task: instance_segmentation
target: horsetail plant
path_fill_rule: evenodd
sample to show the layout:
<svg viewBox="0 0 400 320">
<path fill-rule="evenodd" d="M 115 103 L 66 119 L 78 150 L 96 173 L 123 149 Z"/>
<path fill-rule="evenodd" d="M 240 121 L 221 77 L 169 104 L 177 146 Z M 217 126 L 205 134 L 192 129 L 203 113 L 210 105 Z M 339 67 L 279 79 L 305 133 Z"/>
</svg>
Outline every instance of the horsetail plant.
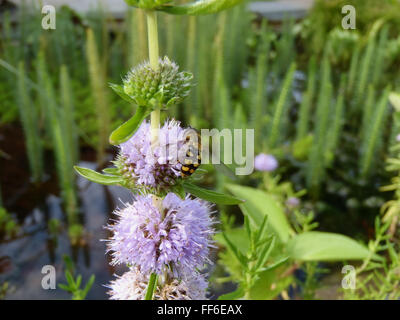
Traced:
<svg viewBox="0 0 400 320">
<path fill-rule="evenodd" d="M 38 119 L 39 119 L 38 112 L 36 105 L 32 105 L 30 101 L 31 99 L 31 92 L 26 81 L 26 75 L 24 63 L 20 62 L 18 66 L 18 78 L 17 95 L 18 93 L 17 102 L 19 107 L 20 117 L 22 121 L 27 147 L 27 151 L 33 182 L 40 182 L 43 178 L 43 150 L 41 136 L 39 132 Z"/>
<path fill-rule="evenodd" d="M 201 188 L 191 183 L 190 174 L 200 165 L 199 156 L 192 158 L 196 150 L 187 141 L 191 139 L 190 135 L 197 136 L 192 130 L 183 128 L 179 122 L 173 119 L 161 124 L 161 111 L 167 110 L 187 96 L 192 85 L 192 73 L 179 71 L 179 67 L 167 57 L 160 59 L 158 38 L 157 11 L 165 11 L 172 14 L 188 14 L 193 15 L 213 13 L 222 10 L 239 2 L 235 0 L 195 2 L 183 5 L 171 5 L 169 0 L 125 0 L 128 4 L 145 10 L 147 21 L 149 60 L 132 69 L 123 80 L 123 85 L 111 84 L 111 88 L 126 101 L 136 104 L 137 108 L 133 117 L 113 131 L 110 136 L 110 143 L 119 146 L 120 153 L 114 163 L 117 167 L 104 169 L 105 175 L 85 168 L 75 167 L 76 171 L 91 181 L 108 185 L 120 185 L 132 191 L 134 200 L 115 212 L 118 218 L 106 227 L 114 234 L 107 240 L 108 250 L 113 257 L 112 264 L 127 264 L 131 270 L 109 283 L 111 299 L 169 299 L 173 300 L 202 299 L 206 297 L 207 283 L 200 271 L 209 260 L 209 251 L 213 244 L 212 238 L 215 222 L 212 216 L 212 206 L 205 201 L 222 204 L 237 204 L 242 202 L 237 198 Z M 174 161 L 174 153 L 184 150 L 184 158 Z M 145 119 L 150 115 L 150 123 Z"/>
</svg>

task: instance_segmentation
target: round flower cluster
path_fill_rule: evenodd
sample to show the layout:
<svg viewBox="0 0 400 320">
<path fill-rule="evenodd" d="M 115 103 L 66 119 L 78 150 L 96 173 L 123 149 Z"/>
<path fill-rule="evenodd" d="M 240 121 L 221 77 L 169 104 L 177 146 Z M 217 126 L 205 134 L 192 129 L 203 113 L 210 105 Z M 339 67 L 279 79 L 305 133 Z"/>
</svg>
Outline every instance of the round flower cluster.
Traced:
<svg viewBox="0 0 400 320">
<path fill-rule="evenodd" d="M 125 184 L 127 187 L 133 190 L 137 189 L 146 192 L 156 192 L 160 193 L 164 192 L 176 184 L 181 177 L 180 170 L 182 166 L 179 160 L 181 152 L 185 150 L 186 130 L 181 127 L 179 122 L 173 120 L 167 122 L 159 131 L 159 140 L 156 146 L 152 146 L 151 141 L 151 131 L 150 124 L 144 121 L 136 133 L 127 141 L 120 145 L 120 152 L 115 164 L 119 170 L 120 175 L 124 178 Z"/>
<path fill-rule="evenodd" d="M 169 193 L 163 200 L 152 195 L 138 195 L 132 204 L 127 204 L 123 209 L 115 212 L 119 219 L 107 227 L 113 234 L 107 245 L 112 257 L 112 264 L 126 264 L 137 267 L 139 271 L 146 274 L 153 272 L 160 275 L 166 272 L 171 272 L 176 276 L 194 273 L 208 261 L 209 250 L 212 245 L 212 236 L 214 232 L 210 208 L 209 204 L 202 200 L 186 198 L 184 201 L 173 193 Z"/>
<path fill-rule="evenodd" d="M 278 162 L 274 156 L 267 154 L 261 153 L 256 156 L 254 162 L 254 166 L 256 170 L 261 171 L 273 171 L 277 169 L 278 167 Z"/>
<path fill-rule="evenodd" d="M 202 275 L 198 273 L 194 273 L 189 277 L 185 277 L 181 279 L 176 279 L 172 278 L 167 280 L 163 286 L 157 286 L 154 293 L 154 300 L 203 300 L 206 298 L 207 286 L 207 282 Z M 111 300 L 142 300 L 145 298 L 149 276 L 139 272 L 137 268 L 132 268 L 121 276 L 119 276 L 107 286 L 110 290 L 108 292 Z"/>
<path fill-rule="evenodd" d="M 179 72 L 179 66 L 167 58 L 169 57 L 165 57 L 159 60 L 159 68 L 156 70 L 152 69 L 148 61 L 138 66 L 130 71 L 123 81 L 124 85 L 124 92 L 134 100 L 137 105 L 142 106 L 146 106 L 150 103 L 159 103 L 163 108 L 181 102 L 189 94 L 191 87 L 191 82 L 193 78 L 192 74 L 188 72 Z"/>
</svg>

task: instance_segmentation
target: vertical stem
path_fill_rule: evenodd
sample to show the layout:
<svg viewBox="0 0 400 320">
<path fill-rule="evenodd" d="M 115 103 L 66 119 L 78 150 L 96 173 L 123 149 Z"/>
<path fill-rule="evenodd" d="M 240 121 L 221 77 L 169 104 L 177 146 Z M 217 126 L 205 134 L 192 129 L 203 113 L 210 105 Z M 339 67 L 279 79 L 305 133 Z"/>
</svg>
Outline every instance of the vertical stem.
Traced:
<svg viewBox="0 0 400 320">
<path fill-rule="evenodd" d="M 157 275 L 156 273 L 152 273 L 150 276 L 150 277 L 146 293 L 145 298 L 145 300 L 152 300 L 153 298 L 153 296 L 157 286 Z"/>
<path fill-rule="evenodd" d="M 147 17 L 148 37 L 149 57 L 150 65 L 154 70 L 158 70 L 159 66 L 159 51 L 158 40 L 157 17 L 157 13 L 154 11 L 147 11 L 146 13 Z M 158 139 L 159 130 L 160 124 L 160 110 L 159 106 L 156 106 L 154 111 L 151 114 L 151 141 L 153 147 L 157 143 Z"/>
</svg>

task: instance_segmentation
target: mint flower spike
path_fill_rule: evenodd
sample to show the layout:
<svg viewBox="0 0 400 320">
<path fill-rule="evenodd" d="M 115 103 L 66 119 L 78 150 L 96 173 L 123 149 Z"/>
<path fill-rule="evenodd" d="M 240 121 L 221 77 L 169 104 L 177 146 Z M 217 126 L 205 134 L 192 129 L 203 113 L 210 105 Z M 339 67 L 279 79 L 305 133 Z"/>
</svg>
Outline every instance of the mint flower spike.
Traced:
<svg viewBox="0 0 400 320">
<path fill-rule="evenodd" d="M 146 274 L 155 273 L 161 277 L 167 272 L 171 272 L 174 278 L 181 278 L 189 274 L 193 274 L 207 263 L 211 263 L 208 257 L 210 248 L 214 246 L 212 238 L 215 232 L 213 227 L 215 223 L 212 217 L 211 205 L 204 201 L 187 197 L 183 200 L 173 193 L 168 193 L 165 198 L 155 201 L 154 196 L 150 195 L 143 196 L 137 195 L 136 200 L 115 212 L 119 218 L 107 227 L 113 234 L 107 242 L 107 251 L 111 253 L 112 265 L 125 264 L 139 268 L 141 272 Z"/>
<path fill-rule="evenodd" d="M 165 108 L 181 102 L 189 94 L 192 84 L 193 75 L 189 72 L 179 72 L 179 67 L 175 62 L 171 62 L 167 56 L 159 60 L 159 67 L 156 71 L 151 67 L 150 63 L 147 61 L 132 69 L 127 75 L 123 81 L 123 87 L 124 93 L 128 96 L 139 106 L 158 107 Z"/>
</svg>

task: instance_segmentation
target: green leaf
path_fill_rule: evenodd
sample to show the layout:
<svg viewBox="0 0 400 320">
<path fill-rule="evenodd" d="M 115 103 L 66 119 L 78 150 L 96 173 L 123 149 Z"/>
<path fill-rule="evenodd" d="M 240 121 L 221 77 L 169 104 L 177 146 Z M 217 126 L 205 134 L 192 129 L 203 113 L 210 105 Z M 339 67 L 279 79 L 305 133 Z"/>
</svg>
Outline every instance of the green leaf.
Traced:
<svg viewBox="0 0 400 320">
<path fill-rule="evenodd" d="M 136 111 L 135 115 L 126 122 L 121 125 L 111 133 L 109 140 L 112 145 L 118 145 L 126 141 L 131 137 L 132 137 L 139 127 L 145 118 L 151 113 L 151 109 L 143 106 L 139 106 Z"/>
<path fill-rule="evenodd" d="M 246 254 L 250 248 L 250 244 L 249 239 L 246 232 L 241 226 L 240 228 L 234 228 L 224 232 L 225 235 L 229 237 L 230 241 L 244 254 Z M 217 233 L 214 237 L 216 241 L 225 246 L 227 246 L 227 243 L 225 239 L 222 234 L 223 233 Z"/>
<path fill-rule="evenodd" d="M 218 300 L 236 300 L 242 298 L 244 295 L 244 291 L 242 287 L 240 285 L 235 291 L 225 294 L 222 295 L 218 297 Z"/>
<path fill-rule="evenodd" d="M 80 275 L 79 274 L 76 280 L 76 287 L 79 288 L 80 288 L 82 281 L 82 276 Z"/>
<path fill-rule="evenodd" d="M 247 259 L 240 251 L 229 239 L 224 232 L 222 235 L 224 238 L 228 248 L 229 248 L 238 260 L 243 267 L 243 268 L 247 269 L 248 263 Z"/>
<path fill-rule="evenodd" d="M 323 232 L 311 231 L 312 232 L 307 232 L 297 235 L 290 240 L 288 244 L 288 253 L 292 259 L 303 261 L 332 261 L 355 260 L 361 260 L 366 258 L 370 253 L 367 248 L 349 237 L 339 234 Z"/>
<path fill-rule="evenodd" d="M 282 265 L 289 260 L 289 257 L 285 257 L 270 265 L 257 270 L 258 272 L 262 272 L 274 270 L 275 269 Z"/>
<path fill-rule="evenodd" d="M 130 103 L 135 103 L 135 101 L 128 95 L 125 92 L 122 85 L 115 84 L 111 83 L 109 83 L 109 85 L 113 91 L 119 95 L 122 99 Z"/>
<path fill-rule="evenodd" d="M 274 237 L 271 239 L 272 240 L 265 243 L 260 251 L 260 253 L 258 257 L 258 260 L 255 267 L 256 270 L 263 267 L 267 261 L 269 257 L 271 252 L 275 245 L 275 237 Z"/>
<path fill-rule="evenodd" d="M 258 275 L 258 279 L 255 283 L 250 290 L 250 300 L 268 300 L 276 298 L 277 296 L 291 284 L 292 284 L 294 280 L 292 276 L 288 276 L 280 279 L 280 275 L 282 274 L 282 270 L 277 268 L 273 269 L 262 272 Z"/>
<path fill-rule="evenodd" d="M 210 190 L 197 186 L 188 182 L 184 182 L 182 187 L 186 190 L 185 191 L 197 197 L 210 202 L 218 204 L 227 205 L 234 205 L 239 204 L 244 202 L 244 201 L 240 199 L 235 197 Z"/>
<path fill-rule="evenodd" d="M 393 105 L 394 109 L 398 112 L 400 112 L 400 94 L 395 92 L 391 92 L 389 96 L 389 100 L 392 105 Z"/>
<path fill-rule="evenodd" d="M 118 177 L 119 173 L 119 169 L 117 168 L 106 168 L 102 170 L 104 173 L 112 175 L 117 175 Z"/>
<path fill-rule="evenodd" d="M 69 292 L 71 291 L 70 287 L 64 284 L 58 284 L 58 287 L 63 290 Z"/>
<path fill-rule="evenodd" d="M 202 1 L 198 1 L 176 6 L 162 6 L 156 9 L 158 10 L 166 12 L 170 14 L 181 15 L 198 15 L 211 14 L 216 13 L 223 10 L 228 9 L 242 2 L 244 0 L 204 0 Z"/>
<path fill-rule="evenodd" d="M 261 226 L 265 216 L 268 216 L 268 225 L 278 236 L 280 240 L 284 243 L 288 241 L 290 235 L 295 233 L 290 226 L 283 209 L 275 200 L 273 197 L 261 190 L 232 184 L 228 184 L 226 188 L 237 197 L 245 200 L 245 202 L 239 205 L 244 215 L 248 215 L 250 219 L 254 224 L 256 226 Z"/>
<path fill-rule="evenodd" d="M 82 176 L 90 181 L 101 184 L 106 185 L 115 185 L 119 184 L 123 181 L 122 177 L 116 176 L 104 175 L 90 169 L 76 166 L 74 166 L 74 169 Z"/>
<path fill-rule="evenodd" d="M 87 295 L 89 291 L 93 285 L 95 280 L 95 275 L 92 274 L 83 291 L 82 292 L 82 299 L 86 299 L 85 298 Z"/>
<path fill-rule="evenodd" d="M 65 272 L 65 276 L 68 284 L 71 289 L 76 289 L 75 282 L 73 277 L 69 270 L 66 270 Z"/>
</svg>

